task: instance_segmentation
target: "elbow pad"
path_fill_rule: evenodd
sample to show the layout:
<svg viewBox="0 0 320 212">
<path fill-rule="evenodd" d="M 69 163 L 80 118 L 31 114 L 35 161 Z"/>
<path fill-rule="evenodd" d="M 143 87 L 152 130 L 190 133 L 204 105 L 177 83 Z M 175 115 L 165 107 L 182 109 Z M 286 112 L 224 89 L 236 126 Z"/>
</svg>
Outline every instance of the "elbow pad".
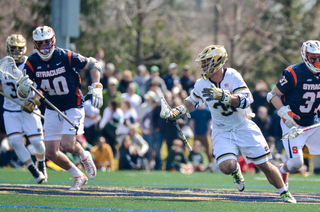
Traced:
<svg viewBox="0 0 320 212">
<path fill-rule="evenodd" d="M 239 103 L 238 108 L 244 109 L 249 107 L 250 105 L 249 97 L 248 99 L 246 96 L 247 95 L 239 94 L 238 93 Z"/>
<path fill-rule="evenodd" d="M 100 64 L 95 58 L 91 57 L 89 59 L 89 63 L 88 70 L 96 69 L 100 71 L 101 73 L 101 68 Z"/>
<path fill-rule="evenodd" d="M 272 91 L 271 91 L 269 92 L 268 93 L 266 98 L 268 103 L 271 103 L 272 98 L 274 98 L 274 97 L 278 95 L 274 92 Z"/>
</svg>

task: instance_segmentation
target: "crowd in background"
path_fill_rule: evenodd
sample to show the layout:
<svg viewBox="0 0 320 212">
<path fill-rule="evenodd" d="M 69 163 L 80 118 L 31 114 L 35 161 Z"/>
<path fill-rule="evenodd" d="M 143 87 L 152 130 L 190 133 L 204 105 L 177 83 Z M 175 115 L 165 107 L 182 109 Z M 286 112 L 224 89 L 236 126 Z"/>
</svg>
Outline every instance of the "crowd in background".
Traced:
<svg viewBox="0 0 320 212">
<path fill-rule="evenodd" d="M 193 152 L 187 151 L 175 127 L 171 121 L 165 120 L 159 117 L 161 108 L 159 98 L 163 96 L 172 108 L 182 104 L 183 100 L 189 95 L 196 81 L 201 77 L 200 72 L 191 70 L 190 66 L 186 65 L 180 69 L 175 62 L 168 65 L 168 73 L 161 77 L 159 66 L 153 65 L 149 69 L 144 65 L 139 65 L 136 70 L 117 70 L 113 63 L 104 63 L 104 53 L 102 49 L 98 49 L 95 56 L 102 68 L 101 73 L 101 82 L 104 88 L 103 93 L 103 105 L 100 110 L 92 107 L 90 100 L 84 101 L 85 116 L 84 125 L 86 134 L 78 136 L 78 142 L 87 150 L 91 152 L 97 168 L 103 171 L 126 170 L 130 169 L 139 170 L 159 170 L 180 171 L 184 173 L 191 173 L 195 171 L 219 171 L 212 154 L 211 133 L 210 127 L 211 123 L 210 113 L 204 104 L 191 113 L 191 119 L 185 117 L 177 121 L 183 132 L 193 146 Z M 252 92 L 254 101 L 251 107 L 256 116 L 252 119 L 260 128 L 267 141 L 273 156 L 272 162 L 277 165 L 286 160 L 281 139 L 280 119 L 274 107 L 266 101 L 266 95 L 272 89 L 262 80 L 258 80 Z M 6 137 L 3 121 L 3 116 L 1 116 L 0 127 L 0 166 L 21 167 L 21 163 L 15 154 L 12 146 Z M 240 155 L 239 160 L 243 172 L 254 173 L 258 171 L 253 164 L 247 164 Z M 67 156 L 77 165 L 81 167 L 80 159 L 68 153 Z M 306 170 L 308 172 L 310 155 L 305 147 L 305 160 Z M 91 84 L 90 73 L 86 72 L 83 77 L 87 84 Z M 32 146 L 26 138 L 24 141 L 30 153 L 34 155 Z M 60 169 L 48 160 L 47 165 L 51 168 L 58 170 Z M 1 115 L 3 112 L 3 96 L 0 96 Z M 315 166 L 314 170 L 315 174 L 320 168 Z"/>
</svg>

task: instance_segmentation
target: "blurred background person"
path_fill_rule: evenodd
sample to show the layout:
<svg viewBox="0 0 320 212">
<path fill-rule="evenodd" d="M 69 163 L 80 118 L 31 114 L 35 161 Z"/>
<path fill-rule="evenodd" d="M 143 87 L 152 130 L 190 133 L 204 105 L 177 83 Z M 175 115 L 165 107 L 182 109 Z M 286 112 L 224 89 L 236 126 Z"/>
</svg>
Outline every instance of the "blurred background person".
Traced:
<svg viewBox="0 0 320 212">
<path fill-rule="evenodd" d="M 185 65 L 182 72 L 182 77 L 180 78 L 180 82 L 182 86 L 183 90 L 185 90 L 186 91 L 188 95 L 187 96 L 191 93 L 190 92 L 193 88 L 194 84 L 194 80 L 192 74 L 191 67 L 189 65 Z M 186 98 L 181 98 L 184 99 Z"/>
<path fill-rule="evenodd" d="M 112 76 L 115 70 L 115 67 L 113 63 L 107 63 L 105 67 L 105 70 L 103 76 L 100 80 L 100 81 L 103 86 L 103 88 L 107 88 L 108 86 L 109 80 Z"/>
<path fill-rule="evenodd" d="M 178 72 L 178 68 L 176 63 L 171 63 L 168 67 L 169 73 L 165 75 L 162 77 L 165 83 L 168 90 L 172 91 L 172 89 L 176 84 L 180 83 L 180 79 L 178 75 L 177 74 Z"/>
<path fill-rule="evenodd" d="M 119 160 L 119 170 L 131 170 L 135 169 L 136 170 L 140 170 L 142 167 L 142 162 L 137 150 L 131 139 L 129 135 L 125 135 L 123 138 L 123 139 L 119 148 L 120 155 Z"/>
<path fill-rule="evenodd" d="M 97 125 L 99 122 L 101 118 L 100 114 L 100 109 L 93 107 L 91 103 L 91 98 L 83 103 L 84 111 L 85 109 L 84 128 L 84 135 L 86 138 L 87 142 L 93 145 L 96 140 L 97 132 Z"/>
<path fill-rule="evenodd" d="M 115 100 L 118 104 L 119 107 L 121 103 L 121 92 L 117 90 L 118 81 L 116 78 L 112 77 L 110 77 L 108 81 L 108 86 L 103 89 L 103 105 L 100 109 L 100 115 L 102 115 L 104 111 L 104 109 L 110 104 L 108 104 L 110 100 Z"/>
<path fill-rule="evenodd" d="M 142 102 L 142 98 L 137 94 L 136 93 L 136 87 L 134 83 L 135 82 L 131 82 L 130 84 L 129 82 L 126 93 L 122 93 L 121 96 L 121 100 L 128 99 L 130 102 L 132 108 L 137 112 Z"/>
<path fill-rule="evenodd" d="M 112 149 L 110 145 L 106 143 L 106 139 L 102 136 L 99 136 L 97 140 L 97 145 L 93 146 L 91 150 L 91 154 L 93 155 L 94 162 L 97 168 L 97 169 L 101 169 L 103 171 L 113 171 L 115 170 L 114 159 L 114 155 Z"/>
<path fill-rule="evenodd" d="M 147 82 L 150 78 L 150 77 L 149 73 L 145 65 L 139 65 L 137 68 L 137 75 L 135 75 L 133 81 L 137 83 L 139 88 L 140 94 L 139 94 L 142 98 L 145 95 L 148 90 Z"/>
<path fill-rule="evenodd" d="M 254 121 L 260 129 L 264 137 L 266 138 L 270 135 L 271 127 L 271 120 L 269 114 L 268 116 L 268 111 L 267 107 L 263 106 L 259 106 L 257 110 L 256 116 L 251 120 Z"/>
<path fill-rule="evenodd" d="M 268 85 L 267 85 L 265 81 L 260 79 L 259 81 L 258 79 L 255 85 L 255 89 L 252 92 L 252 94 L 254 101 L 251 105 L 251 106 L 253 113 L 257 113 L 258 108 L 259 106 L 263 106 L 267 107 L 268 103 L 266 99 L 267 94 L 269 91 Z"/>
<path fill-rule="evenodd" d="M 135 88 L 134 92 L 138 95 L 140 94 L 139 87 L 137 83 L 133 81 L 133 75 L 131 71 L 132 70 L 126 70 L 124 71 L 123 72 L 123 76 L 121 80 L 119 80 L 118 89 L 121 93 L 126 93 L 129 85 L 130 83 L 134 83 L 133 84 Z"/>
<path fill-rule="evenodd" d="M 147 82 L 148 90 L 151 90 L 151 84 L 157 85 L 161 90 L 163 93 L 167 91 L 167 87 L 164 80 L 160 77 L 160 75 L 159 70 L 160 70 L 158 66 L 154 65 L 150 67 L 150 78 Z M 156 90 L 155 92 L 157 93 Z"/>
<path fill-rule="evenodd" d="M 103 115 L 99 123 L 99 128 L 100 134 L 102 134 L 106 140 L 107 142 L 111 147 L 114 155 L 116 155 L 116 144 L 117 146 L 116 137 L 116 131 L 119 126 L 123 123 L 124 119 L 123 111 L 119 108 L 118 107 L 118 102 L 114 100 L 110 100 L 107 108 L 105 108 Z"/>
<path fill-rule="evenodd" d="M 199 171 L 201 172 L 206 170 L 208 164 L 207 161 L 206 155 L 202 149 L 203 149 L 203 147 L 201 141 L 197 140 L 194 141 L 193 149 L 189 154 L 188 158 L 190 163 L 192 164 L 193 168 L 195 171 Z"/>
</svg>

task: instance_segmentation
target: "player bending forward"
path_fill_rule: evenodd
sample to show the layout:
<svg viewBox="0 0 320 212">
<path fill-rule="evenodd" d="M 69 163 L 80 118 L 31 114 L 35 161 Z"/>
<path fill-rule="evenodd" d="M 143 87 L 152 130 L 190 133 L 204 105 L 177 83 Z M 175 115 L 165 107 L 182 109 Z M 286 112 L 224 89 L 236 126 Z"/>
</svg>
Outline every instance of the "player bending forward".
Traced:
<svg viewBox="0 0 320 212">
<path fill-rule="evenodd" d="M 81 84 L 80 74 L 77 70 L 90 70 L 93 84 L 89 87 L 89 92 L 92 96 L 92 106 L 99 108 L 102 106 L 102 86 L 99 82 L 100 78 L 100 64 L 94 59 L 85 57 L 72 51 L 59 48 L 55 46 L 55 35 L 53 29 L 47 26 L 39 26 L 33 32 L 33 37 L 34 47 L 37 54 L 32 54 L 28 59 L 25 66 L 26 75 L 19 82 L 18 92 L 17 93 L 20 99 L 27 99 L 30 92 L 30 88 L 34 81 L 43 92 L 48 100 L 67 116 L 67 118 L 78 127 L 78 131 L 56 111 L 48 105 L 46 105 L 44 126 L 44 140 L 46 148 L 46 156 L 55 163 L 72 174 L 74 177 L 74 183 L 70 190 L 80 190 L 83 184 L 87 183 L 87 177 L 69 160 L 67 156 L 60 151 L 60 143 L 64 150 L 73 154 L 79 155 L 84 166 L 89 179 L 93 180 L 96 176 L 96 168 L 93 162 L 90 152 L 84 150 L 80 144 L 76 140 L 76 134 L 83 134 L 83 130 L 84 112 L 82 96 L 80 88 Z"/>
<path fill-rule="evenodd" d="M 45 146 L 43 140 L 43 131 L 40 117 L 31 112 L 34 110 L 40 115 L 40 111 L 36 105 L 41 105 L 39 101 L 33 97 L 33 93 L 30 93 L 30 99 L 25 101 L 20 100 L 16 95 L 17 85 L 16 80 L 2 73 L 1 78 L 1 84 L 4 95 L 5 94 L 23 105 L 23 107 L 9 99 L 5 97 L 3 106 L 4 110 L 4 122 L 7 135 L 9 140 L 13 146 L 18 157 L 28 169 L 39 184 L 47 182 L 47 175 L 45 163 Z M 6 41 L 7 54 L 13 58 L 17 66 L 21 71 L 22 76 L 22 71 L 27 60 L 26 51 L 27 50 L 25 38 L 19 34 L 11 34 Z M 22 137 L 25 133 L 34 148 L 35 154 L 37 161 L 36 160 L 37 169 L 32 160 L 29 152 L 23 143 Z"/>
<path fill-rule="evenodd" d="M 253 102 L 251 93 L 239 72 L 231 68 L 222 68 L 228 57 L 227 52 L 223 46 L 211 45 L 201 50 L 196 60 L 199 64 L 203 73 L 201 79 L 197 80 L 189 97 L 188 96 L 183 104 L 174 109 L 170 119 L 175 120 L 181 117 L 181 116 L 194 110 L 197 105 L 202 104 L 204 100 L 211 111 L 212 123 L 212 135 L 214 155 L 216 159 L 220 169 L 224 174 L 233 176 L 233 180 L 239 191 L 245 190 L 245 182 L 237 160 L 238 153 L 240 150 L 247 163 L 253 162 L 266 176 L 270 184 L 277 188 L 283 201 L 290 203 L 296 203 L 295 199 L 289 192 L 284 184 L 278 169 L 268 161 L 272 157 L 266 141 L 257 125 L 253 121 L 246 119 L 247 115 L 253 115 L 248 106 Z"/>
<path fill-rule="evenodd" d="M 278 111 L 278 114 L 281 118 L 281 126 L 283 135 L 289 131 L 291 127 L 308 126 L 314 124 L 320 102 L 320 42 L 316 40 L 310 40 L 303 43 L 301 49 L 302 58 L 304 62 L 297 63 L 286 68 L 283 73 L 283 77 L 278 82 L 275 87 L 267 96 L 267 100 L 273 104 Z M 282 140 L 286 152 L 289 159 L 282 165 L 280 165 L 280 170 L 284 181 L 287 185 L 289 173 L 298 171 L 303 164 L 303 148 L 305 144 L 307 146 L 311 154 L 318 155 L 320 154 L 320 147 L 319 142 L 320 132 L 320 128 L 315 128 L 307 131 L 295 138 L 285 139 Z"/>
</svg>

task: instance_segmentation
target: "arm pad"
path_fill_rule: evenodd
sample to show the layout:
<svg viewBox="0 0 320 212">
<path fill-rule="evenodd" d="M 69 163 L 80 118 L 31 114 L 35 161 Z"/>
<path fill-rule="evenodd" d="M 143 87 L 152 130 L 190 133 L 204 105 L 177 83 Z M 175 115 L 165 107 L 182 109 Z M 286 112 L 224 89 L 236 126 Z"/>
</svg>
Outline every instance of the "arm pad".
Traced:
<svg viewBox="0 0 320 212">
<path fill-rule="evenodd" d="M 274 92 L 272 91 L 271 91 L 269 92 L 268 93 L 266 98 L 268 103 L 271 103 L 272 98 L 274 98 L 274 97 L 278 95 Z"/>
<path fill-rule="evenodd" d="M 249 107 L 250 105 L 249 97 L 248 99 L 245 95 L 241 94 L 238 94 L 239 102 L 238 108 L 244 109 Z"/>
<path fill-rule="evenodd" d="M 91 57 L 89 57 L 89 61 L 88 70 L 96 69 L 100 71 L 101 73 L 101 68 L 100 64 L 95 58 Z"/>
</svg>

